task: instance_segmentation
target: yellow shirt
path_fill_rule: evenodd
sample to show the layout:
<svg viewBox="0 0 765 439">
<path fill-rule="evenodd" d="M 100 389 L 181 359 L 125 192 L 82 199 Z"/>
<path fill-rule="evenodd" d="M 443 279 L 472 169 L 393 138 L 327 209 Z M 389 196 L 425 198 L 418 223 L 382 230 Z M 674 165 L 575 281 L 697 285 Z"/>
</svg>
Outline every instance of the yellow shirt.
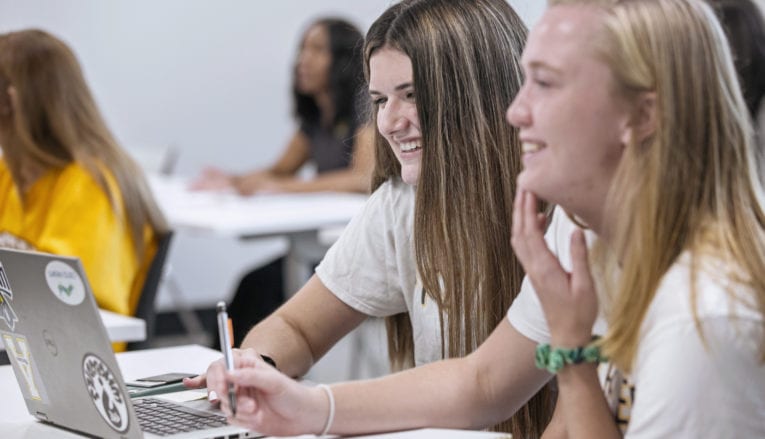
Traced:
<svg viewBox="0 0 765 439">
<path fill-rule="evenodd" d="M 7 232 L 25 241 L 41 252 L 80 257 L 96 300 L 100 308 L 126 315 L 134 314 L 151 257 L 144 257 L 140 262 L 135 253 L 126 218 L 115 213 L 106 194 L 87 171 L 78 164 L 73 163 L 61 169 L 55 169 L 46 173 L 33 184 L 22 201 L 5 162 L 0 158 L 0 232 Z M 156 245 L 151 227 L 145 227 L 144 237 L 148 243 L 146 254 L 153 255 Z M 108 184 L 117 198 L 119 210 L 123 211 L 121 195 L 111 175 L 107 174 Z"/>
</svg>

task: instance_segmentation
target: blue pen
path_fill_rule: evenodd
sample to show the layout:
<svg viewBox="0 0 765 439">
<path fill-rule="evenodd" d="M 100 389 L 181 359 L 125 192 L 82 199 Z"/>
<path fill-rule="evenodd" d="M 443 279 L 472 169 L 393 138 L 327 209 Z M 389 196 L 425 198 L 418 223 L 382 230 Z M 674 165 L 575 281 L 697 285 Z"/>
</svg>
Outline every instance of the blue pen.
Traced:
<svg viewBox="0 0 765 439">
<path fill-rule="evenodd" d="M 232 349 L 232 342 L 228 317 L 225 302 L 221 301 L 216 305 L 218 327 L 220 344 L 224 358 L 227 370 L 231 371 L 235 370 Z M 228 386 L 229 399 L 232 413 L 232 415 L 236 415 L 236 396 L 233 383 L 229 383 Z"/>
</svg>

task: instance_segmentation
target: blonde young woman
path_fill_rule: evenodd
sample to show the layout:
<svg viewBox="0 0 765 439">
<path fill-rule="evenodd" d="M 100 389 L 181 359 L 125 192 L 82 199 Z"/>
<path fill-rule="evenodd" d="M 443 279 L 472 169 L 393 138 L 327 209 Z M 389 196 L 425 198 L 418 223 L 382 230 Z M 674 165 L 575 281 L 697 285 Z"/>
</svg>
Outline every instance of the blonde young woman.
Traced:
<svg viewBox="0 0 765 439">
<path fill-rule="evenodd" d="M 290 376 L 302 376 L 334 343 L 369 316 L 388 317 L 389 354 L 395 370 L 468 354 L 490 334 L 519 290 L 523 272 L 510 247 L 510 224 L 515 177 L 520 170 L 520 149 L 516 131 L 505 123 L 502 113 L 522 83 L 518 59 L 527 31 L 519 18 L 505 0 L 449 1 L 445 0 L 405 1 L 392 6 L 370 27 L 365 44 L 365 60 L 377 129 L 374 192 L 362 213 L 353 220 L 316 270 L 316 275 L 287 304 L 251 331 L 242 346 L 272 359 L 280 370 Z M 510 429 L 522 437 L 537 437 L 548 420 L 551 403 L 546 393 L 501 429 Z M 212 365 L 211 374 L 217 373 L 220 363 Z M 188 384 L 202 384 L 201 378 Z"/>
<path fill-rule="evenodd" d="M 310 388 L 290 380 L 248 352 L 237 357 L 239 370 L 210 377 L 211 390 L 223 393 L 230 382 L 237 388 L 237 411 L 230 421 L 268 433 L 327 432 L 346 434 L 429 426 L 485 428 L 515 409 L 556 372 L 559 390 L 555 421 L 545 436 L 574 438 L 765 437 L 765 198 L 755 173 L 752 128 L 723 32 L 710 7 L 700 0 L 555 0 L 531 33 L 522 58 L 527 80 L 508 111 L 508 119 L 519 128 L 524 152 L 512 228 L 514 248 L 530 279 L 511 307 L 507 318 L 476 351 L 464 358 L 444 361 L 376 380 Z M 537 197 L 560 205 L 546 236 L 536 206 Z M 588 226 L 592 249 L 588 249 L 585 233 L 566 216 Z M 591 336 L 601 334 L 604 338 L 592 345 Z M 225 398 L 221 408 L 231 413 Z"/>
<path fill-rule="evenodd" d="M 166 231 L 167 226 L 153 199 L 138 167 L 120 148 L 104 123 L 85 81 L 75 55 L 61 40 L 41 30 L 26 30 L 0 35 L 0 145 L 2 152 L 0 167 L 0 231 L 2 245 L 80 257 L 100 308 L 127 315 L 134 314 L 146 273 L 156 248 L 156 236 Z"/>
</svg>

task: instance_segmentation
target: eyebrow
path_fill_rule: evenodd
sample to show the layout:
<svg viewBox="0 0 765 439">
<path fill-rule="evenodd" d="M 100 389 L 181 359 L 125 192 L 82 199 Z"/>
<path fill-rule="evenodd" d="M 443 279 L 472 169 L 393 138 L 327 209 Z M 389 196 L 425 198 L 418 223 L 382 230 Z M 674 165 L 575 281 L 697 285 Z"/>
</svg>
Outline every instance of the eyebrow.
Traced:
<svg viewBox="0 0 765 439">
<path fill-rule="evenodd" d="M 531 69 L 539 69 L 548 70 L 552 72 L 557 74 L 561 74 L 562 72 L 560 69 L 550 65 L 542 61 L 532 61 L 528 63 L 528 68 Z"/>
<path fill-rule="evenodd" d="M 413 86 L 413 82 L 406 82 L 408 83 L 403 83 L 399 85 L 394 88 L 394 91 L 399 91 Z M 369 91 L 370 94 L 382 94 L 381 92 L 371 89 Z"/>
</svg>

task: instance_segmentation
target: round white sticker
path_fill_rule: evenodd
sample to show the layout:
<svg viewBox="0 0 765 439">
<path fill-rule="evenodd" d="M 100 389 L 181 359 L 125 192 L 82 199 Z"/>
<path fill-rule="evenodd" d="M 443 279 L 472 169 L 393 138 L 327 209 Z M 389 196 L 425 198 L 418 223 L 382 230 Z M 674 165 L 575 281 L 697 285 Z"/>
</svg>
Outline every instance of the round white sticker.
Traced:
<svg viewBox="0 0 765 439">
<path fill-rule="evenodd" d="M 129 419 L 126 398 L 114 375 L 107 365 L 98 357 L 90 353 L 83 358 L 83 376 L 89 395 L 99 414 L 110 427 L 119 433 L 127 432 L 129 425 Z"/>
<path fill-rule="evenodd" d="M 84 300 L 85 294 L 85 290 L 83 282 L 78 273 L 70 266 L 60 261 L 52 261 L 47 264 L 45 271 L 45 275 L 48 286 L 54 295 L 63 302 L 69 305 L 78 305 Z"/>
</svg>

